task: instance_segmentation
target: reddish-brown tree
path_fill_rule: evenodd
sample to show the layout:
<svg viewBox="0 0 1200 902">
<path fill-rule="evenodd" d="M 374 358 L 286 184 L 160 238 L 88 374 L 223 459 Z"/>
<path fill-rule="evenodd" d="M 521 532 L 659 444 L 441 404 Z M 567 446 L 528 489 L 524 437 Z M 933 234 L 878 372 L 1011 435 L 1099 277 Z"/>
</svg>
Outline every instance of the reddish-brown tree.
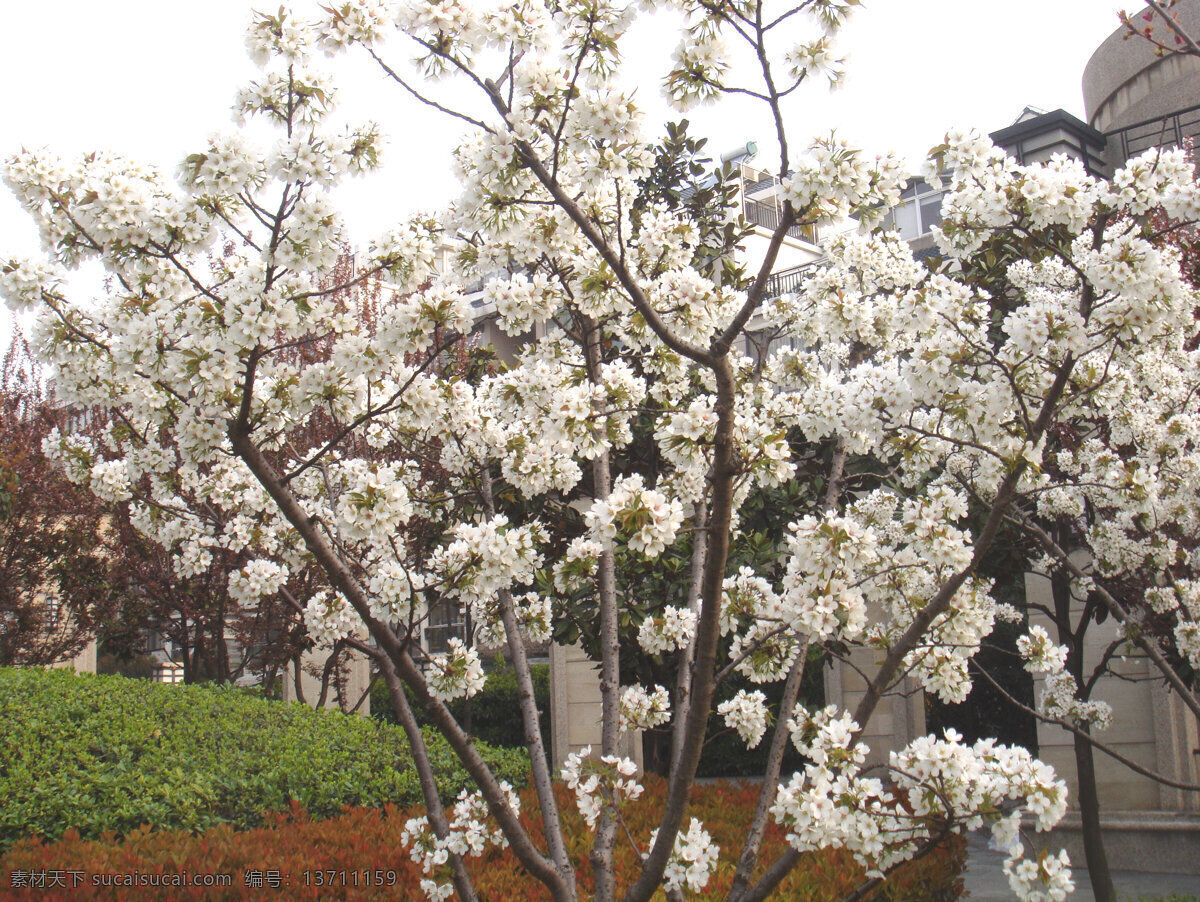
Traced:
<svg viewBox="0 0 1200 902">
<path fill-rule="evenodd" d="M 0 664 L 51 665 L 75 657 L 114 616 L 125 587 L 112 564 L 115 541 L 108 510 L 86 488 L 73 485 L 41 452 L 42 441 L 64 412 L 57 410 L 40 377 L 26 341 L 18 332 L 0 364 Z"/>
</svg>

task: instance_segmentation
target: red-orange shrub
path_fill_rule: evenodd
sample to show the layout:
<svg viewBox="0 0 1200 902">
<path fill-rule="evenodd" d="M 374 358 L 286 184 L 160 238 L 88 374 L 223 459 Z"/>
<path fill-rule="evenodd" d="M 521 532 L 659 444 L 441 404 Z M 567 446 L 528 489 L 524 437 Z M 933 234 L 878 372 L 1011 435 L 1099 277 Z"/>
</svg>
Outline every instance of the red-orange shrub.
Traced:
<svg viewBox="0 0 1200 902">
<path fill-rule="evenodd" d="M 400 844 L 400 834 L 411 811 L 348 808 L 341 816 L 314 822 L 298 808 L 263 827 L 239 832 L 223 826 L 198 835 L 174 831 L 136 831 L 120 840 L 113 837 L 83 841 L 71 830 L 58 843 L 21 842 L 0 859 L 0 899 L 77 900 L 216 900 L 419 899 L 419 871 Z M 731 881 L 740 846 L 756 800 L 756 786 L 719 783 L 696 787 L 690 814 L 700 818 L 722 850 L 722 860 L 702 900 L 723 899 Z M 959 898 L 966 845 L 959 840 L 899 870 L 869 898 L 881 902 L 929 902 Z M 776 894 L 776 898 L 806 902 L 828 902 L 842 898 L 862 883 L 862 871 L 843 853 L 807 854 Z M 508 850 L 494 850 L 469 864 L 481 899 L 487 902 L 533 902 L 545 895 Z M 230 887 L 93 886 L 95 874 L 177 875 L 185 872 L 189 875 L 224 874 L 232 878 Z M 579 873 L 581 895 L 593 888 L 587 856 L 590 837 L 565 787 L 557 788 L 571 855 Z M 665 782 L 649 776 L 644 798 L 624 811 L 629 832 L 643 844 L 653 829 L 665 795 Z M 67 887 L 23 890 L 9 886 L 15 873 L 46 872 L 64 871 Z M 624 885 L 634 878 L 638 853 L 622 841 L 617 853 L 618 880 Z M 784 848 L 783 832 L 773 824 L 767 833 L 762 861 L 769 864 Z M 523 820 L 531 835 L 537 837 L 535 796 L 529 789 L 522 796 Z M 70 887 L 70 871 L 82 872 L 82 885 Z M 379 885 L 374 871 L 382 871 L 386 883 Z M 269 885 L 277 873 L 280 887 Z"/>
</svg>

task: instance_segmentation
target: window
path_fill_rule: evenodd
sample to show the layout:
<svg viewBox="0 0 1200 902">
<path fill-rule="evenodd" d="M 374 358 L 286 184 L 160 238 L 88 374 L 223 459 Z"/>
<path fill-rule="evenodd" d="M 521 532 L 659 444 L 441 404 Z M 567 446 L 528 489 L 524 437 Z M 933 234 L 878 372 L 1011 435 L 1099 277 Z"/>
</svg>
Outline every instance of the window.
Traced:
<svg viewBox="0 0 1200 902">
<path fill-rule="evenodd" d="M 897 229 L 905 240 L 911 240 L 926 234 L 936 225 L 941 222 L 941 204 L 946 190 L 933 188 L 921 179 L 913 179 L 902 192 L 900 204 L 889 210 L 884 220 L 885 227 Z"/>
<path fill-rule="evenodd" d="M 184 671 L 183 666 L 174 662 L 161 662 L 156 665 L 154 671 L 153 678 L 155 682 L 175 684 L 184 682 Z"/>
<path fill-rule="evenodd" d="M 441 599 L 431 605 L 428 618 L 423 630 L 423 642 L 425 650 L 430 654 L 445 653 L 449 651 L 449 639 L 453 637 L 465 640 L 466 632 L 462 608 L 456 601 L 449 599 Z"/>
</svg>

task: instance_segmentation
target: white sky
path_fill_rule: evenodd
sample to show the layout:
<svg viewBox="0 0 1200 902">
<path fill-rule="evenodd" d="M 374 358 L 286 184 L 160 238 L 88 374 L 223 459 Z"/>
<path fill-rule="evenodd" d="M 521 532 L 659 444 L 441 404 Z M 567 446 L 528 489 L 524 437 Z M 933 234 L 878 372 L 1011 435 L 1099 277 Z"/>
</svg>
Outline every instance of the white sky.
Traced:
<svg viewBox="0 0 1200 902">
<path fill-rule="evenodd" d="M 229 108 L 235 92 L 255 71 L 243 50 L 243 30 L 254 0 L 46 0 L 5 4 L 4 27 L 0 31 L 0 83 L 7 87 L 0 123 L 0 156 L 24 147 L 48 146 L 68 154 L 106 147 L 171 170 L 212 132 L 231 127 Z M 792 141 L 836 129 L 854 143 L 872 150 L 894 149 L 916 160 L 953 124 L 993 131 L 1011 123 L 1026 105 L 1083 115 L 1081 77 L 1090 53 L 1118 26 L 1117 9 L 1137 7 L 1135 0 L 865 0 L 838 43 L 850 60 L 846 86 L 832 94 L 814 86 L 798 94 L 788 112 Z M 375 119 L 390 137 L 385 171 L 344 189 L 340 198 L 356 241 L 362 241 L 412 210 L 436 208 L 454 192 L 448 154 L 462 130 L 460 125 L 414 104 L 360 60 L 341 66 L 343 111 L 350 120 Z M 660 99 L 658 84 L 676 37 L 659 21 L 639 30 L 626 54 L 639 99 L 652 124 L 675 117 Z M 773 132 L 766 120 L 741 106 L 690 110 L 694 132 L 708 136 L 715 156 L 754 137 L 765 150 Z M 0 186 L 0 258 L 37 251 L 36 232 L 7 190 Z M 7 344 L 7 311 L 0 313 L 0 349 Z M 398 46 L 391 56 L 404 59 L 410 52 Z"/>
</svg>

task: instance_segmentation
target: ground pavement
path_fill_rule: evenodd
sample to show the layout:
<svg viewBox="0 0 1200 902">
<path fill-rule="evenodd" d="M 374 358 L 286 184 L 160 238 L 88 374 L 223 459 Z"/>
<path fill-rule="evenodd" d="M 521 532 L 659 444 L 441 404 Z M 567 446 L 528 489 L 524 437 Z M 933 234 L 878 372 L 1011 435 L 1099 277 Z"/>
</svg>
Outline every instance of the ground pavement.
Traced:
<svg viewBox="0 0 1200 902">
<path fill-rule="evenodd" d="M 977 831 L 968 837 L 968 863 L 965 882 L 971 902 L 1011 902 L 1014 898 L 1002 869 L 1004 854 L 987 848 L 988 831 Z M 1136 900 L 1140 897 L 1151 899 L 1173 895 L 1200 897 L 1200 876 L 1192 875 L 1114 871 L 1113 878 L 1119 897 L 1123 900 Z M 1073 902 L 1093 902 L 1094 897 L 1086 869 L 1081 862 L 1074 862 L 1073 875 L 1077 890 L 1067 898 Z"/>
</svg>

